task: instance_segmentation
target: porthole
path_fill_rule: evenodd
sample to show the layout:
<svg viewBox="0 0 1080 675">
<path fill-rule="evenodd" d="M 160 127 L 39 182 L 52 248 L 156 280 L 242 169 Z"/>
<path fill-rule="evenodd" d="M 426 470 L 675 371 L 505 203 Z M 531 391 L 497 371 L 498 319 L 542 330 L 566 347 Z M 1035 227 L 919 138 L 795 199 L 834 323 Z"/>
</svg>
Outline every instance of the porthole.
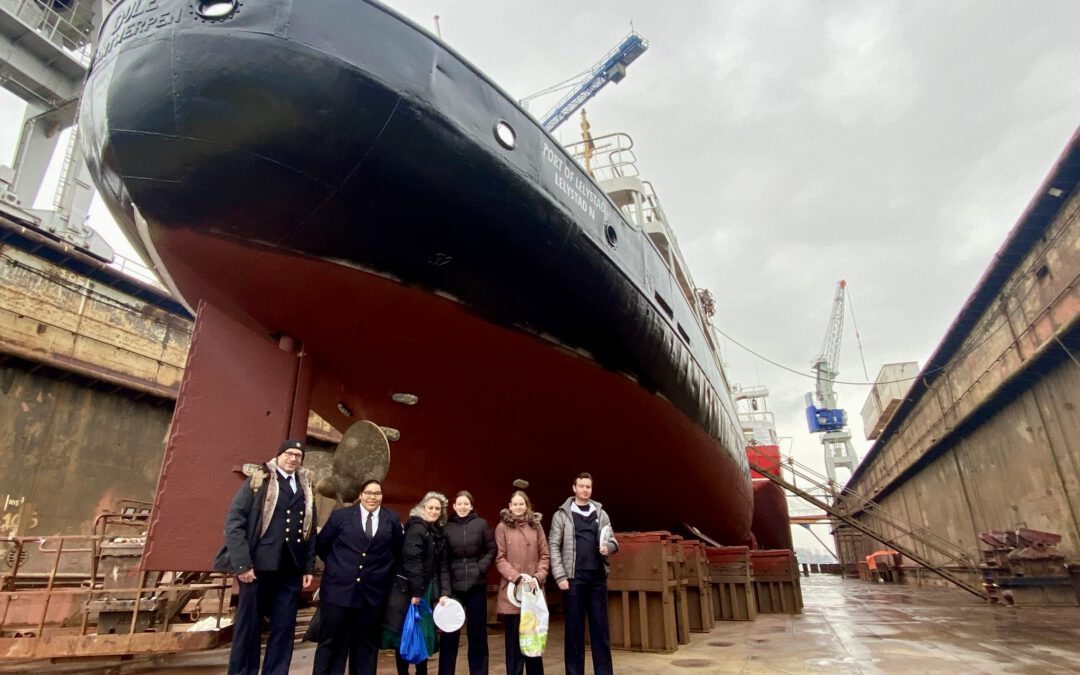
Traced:
<svg viewBox="0 0 1080 675">
<path fill-rule="evenodd" d="M 235 12 L 237 8 L 237 4 L 236 0 L 196 0 L 196 13 L 203 18 L 213 20 L 220 20 L 228 17 Z"/>
<path fill-rule="evenodd" d="M 612 247 L 616 247 L 618 239 L 617 233 L 615 229 L 612 225 L 607 225 L 605 229 L 605 237 L 608 244 Z"/>
<path fill-rule="evenodd" d="M 516 134 L 510 124 L 504 120 L 500 120 L 495 124 L 494 131 L 495 137 L 499 144 L 509 150 L 513 150 L 516 146 Z"/>
</svg>

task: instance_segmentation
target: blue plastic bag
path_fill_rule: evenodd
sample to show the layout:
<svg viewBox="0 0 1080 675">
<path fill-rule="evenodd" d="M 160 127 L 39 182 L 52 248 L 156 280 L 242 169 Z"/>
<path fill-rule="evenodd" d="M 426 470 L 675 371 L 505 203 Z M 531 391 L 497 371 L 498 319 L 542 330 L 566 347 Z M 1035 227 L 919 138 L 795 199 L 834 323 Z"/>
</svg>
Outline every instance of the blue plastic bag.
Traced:
<svg viewBox="0 0 1080 675">
<path fill-rule="evenodd" d="M 425 601 L 421 600 L 419 604 L 409 606 L 404 620 L 399 651 L 402 659 L 411 664 L 417 664 L 426 660 L 429 656 L 421 624 L 423 614 L 430 614 L 431 610 Z"/>
</svg>

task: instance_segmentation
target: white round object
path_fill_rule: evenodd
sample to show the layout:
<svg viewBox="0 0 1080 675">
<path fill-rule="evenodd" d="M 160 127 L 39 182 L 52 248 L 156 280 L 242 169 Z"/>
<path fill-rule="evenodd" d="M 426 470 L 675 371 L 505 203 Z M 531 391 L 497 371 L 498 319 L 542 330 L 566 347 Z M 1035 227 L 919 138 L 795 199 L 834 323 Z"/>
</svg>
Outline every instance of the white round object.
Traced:
<svg viewBox="0 0 1080 675">
<path fill-rule="evenodd" d="M 508 583 L 506 592 L 508 600 L 514 607 L 521 607 L 520 593 L 516 584 L 512 581 Z"/>
<path fill-rule="evenodd" d="M 528 584 L 536 579 L 530 575 L 526 574 L 522 576 L 522 586 L 517 585 L 513 582 L 508 582 L 507 591 L 507 597 L 510 603 L 515 607 L 520 607 L 522 595 Z"/>
<path fill-rule="evenodd" d="M 437 604 L 433 611 L 433 619 L 435 624 L 442 632 L 447 633 L 458 631 L 464 624 L 466 619 L 465 610 L 458 600 L 448 599 L 445 604 Z"/>
</svg>

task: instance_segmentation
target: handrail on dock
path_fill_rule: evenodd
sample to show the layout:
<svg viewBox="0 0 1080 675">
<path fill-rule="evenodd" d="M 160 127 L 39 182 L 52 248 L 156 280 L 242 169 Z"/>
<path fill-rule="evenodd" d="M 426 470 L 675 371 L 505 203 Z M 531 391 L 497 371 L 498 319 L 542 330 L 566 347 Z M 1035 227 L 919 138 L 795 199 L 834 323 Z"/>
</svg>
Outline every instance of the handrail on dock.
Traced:
<svg viewBox="0 0 1080 675">
<path fill-rule="evenodd" d="M 986 600 L 985 591 L 979 586 L 970 583 L 946 567 L 951 565 L 964 571 L 977 573 L 977 567 L 971 560 L 967 552 L 923 526 L 919 526 L 888 510 L 872 500 L 846 488 L 841 487 L 834 481 L 789 456 L 782 457 L 781 466 L 792 476 L 790 480 L 767 469 L 765 460 L 776 461 L 758 450 L 756 442 L 751 441 L 747 448 L 750 467 L 781 487 L 827 513 L 835 519 L 892 548 L 909 559 L 960 588 Z M 891 534 L 867 524 L 854 516 L 859 513 L 867 513 L 897 534 Z M 921 546 L 925 550 L 933 551 L 945 559 L 945 564 L 936 563 L 916 549 Z M 810 487 L 801 487 L 797 483 L 800 479 Z M 818 491 L 819 497 L 809 490 Z"/>
</svg>

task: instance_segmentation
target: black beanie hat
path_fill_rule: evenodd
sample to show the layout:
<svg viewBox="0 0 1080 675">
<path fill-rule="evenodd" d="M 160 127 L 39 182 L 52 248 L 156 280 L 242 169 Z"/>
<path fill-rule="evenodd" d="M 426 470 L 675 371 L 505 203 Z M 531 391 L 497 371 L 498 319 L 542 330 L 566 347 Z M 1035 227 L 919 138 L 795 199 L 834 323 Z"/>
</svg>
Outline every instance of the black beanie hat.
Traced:
<svg viewBox="0 0 1080 675">
<path fill-rule="evenodd" d="M 295 449 L 300 450 L 302 454 L 305 452 L 303 445 L 300 441 L 292 439 L 284 441 L 280 446 L 277 455 L 279 455 L 290 449 Z"/>
</svg>

